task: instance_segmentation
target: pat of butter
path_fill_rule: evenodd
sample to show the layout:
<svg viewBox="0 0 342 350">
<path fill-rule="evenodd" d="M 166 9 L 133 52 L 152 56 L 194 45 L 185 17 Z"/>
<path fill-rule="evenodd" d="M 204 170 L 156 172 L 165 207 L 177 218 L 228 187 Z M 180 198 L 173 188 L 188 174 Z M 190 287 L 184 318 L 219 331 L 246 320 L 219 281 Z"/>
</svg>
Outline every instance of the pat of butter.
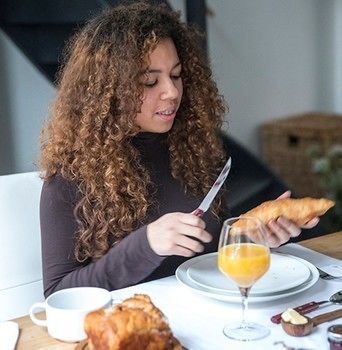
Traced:
<svg viewBox="0 0 342 350">
<path fill-rule="evenodd" d="M 293 309 L 288 309 L 288 310 L 284 312 L 281 316 L 283 321 L 292 323 L 290 324 L 298 325 L 305 324 L 308 322 L 307 318 L 303 317 L 303 316 Z"/>
</svg>

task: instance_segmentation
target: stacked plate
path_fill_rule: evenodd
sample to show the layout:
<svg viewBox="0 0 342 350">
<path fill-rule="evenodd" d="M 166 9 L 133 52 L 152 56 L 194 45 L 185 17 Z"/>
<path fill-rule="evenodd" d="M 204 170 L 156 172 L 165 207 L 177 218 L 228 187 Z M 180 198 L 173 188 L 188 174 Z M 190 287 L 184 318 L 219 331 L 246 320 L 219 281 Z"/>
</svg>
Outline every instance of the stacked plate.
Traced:
<svg viewBox="0 0 342 350">
<path fill-rule="evenodd" d="M 251 291 L 249 298 L 249 302 L 262 302 L 274 300 L 299 293 L 313 286 L 317 281 L 319 277 L 318 271 L 312 264 L 305 260 L 288 254 L 272 253 L 270 269 L 260 280 L 256 282 Z M 215 299 L 233 302 L 241 302 L 240 293 L 235 283 L 219 271 L 217 264 L 217 252 L 196 257 L 189 260 L 178 267 L 176 274 L 178 281 L 195 292 Z"/>
</svg>

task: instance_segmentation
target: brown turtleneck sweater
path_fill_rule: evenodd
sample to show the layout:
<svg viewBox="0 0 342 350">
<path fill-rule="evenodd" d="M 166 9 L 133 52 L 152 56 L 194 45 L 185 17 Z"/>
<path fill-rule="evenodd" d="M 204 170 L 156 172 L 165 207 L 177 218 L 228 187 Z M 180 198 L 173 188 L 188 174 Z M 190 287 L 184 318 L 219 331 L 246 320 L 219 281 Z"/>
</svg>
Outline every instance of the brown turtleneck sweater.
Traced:
<svg viewBox="0 0 342 350">
<path fill-rule="evenodd" d="M 84 286 L 95 286 L 113 290 L 174 274 L 177 267 L 188 258 L 178 256 L 159 256 L 150 248 L 146 234 L 146 225 L 154 221 L 162 215 L 172 212 L 192 212 L 199 204 L 202 198 L 197 198 L 185 193 L 180 183 L 171 176 L 168 149 L 165 142 L 167 134 L 158 134 L 144 133 L 132 140 L 141 154 L 143 163 L 149 171 L 155 187 L 153 198 L 155 203 L 145 219 L 143 226 L 132 232 L 114 246 L 101 258 L 95 262 L 91 261 L 80 263 L 75 259 L 74 250 L 74 237 L 77 227 L 73 211 L 78 198 L 77 186 L 58 175 L 54 176 L 50 181 L 44 183 L 41 195 L 40 212 L 41 225 L 43 272 L 44 292 L 46 297 L 55 291 L 66 288 Z M 209 212 L 202 217 L 206 224 L 206 230 L 213 235 L 213 240 L 205 246 L 204 253 L 212 252 L 217 249 L 219 233 L 222 223 Z"/>
</svg>

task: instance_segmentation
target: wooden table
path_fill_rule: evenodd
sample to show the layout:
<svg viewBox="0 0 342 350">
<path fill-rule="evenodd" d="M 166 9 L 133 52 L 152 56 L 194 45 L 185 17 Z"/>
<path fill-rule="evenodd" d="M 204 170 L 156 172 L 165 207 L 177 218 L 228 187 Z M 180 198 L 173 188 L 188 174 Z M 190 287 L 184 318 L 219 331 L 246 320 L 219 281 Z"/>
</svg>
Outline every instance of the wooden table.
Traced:
<svg viewBox="0 0 342 350">
<path fill-rule="evenodd" d="M 306 240 L 299 242 L 299 244 L 328 256 L 338 259 L 342 259 L 342 231 L 326 235 L 311 239 Z"/>
<path fill-rule="evenodd" d="M 36 350 L 40 349 L 49 350 L 68 350 L 75 349 L 76 344 L 70 344 L 61 342 L 49 337 L 45 328 L 34 325 L 28 315 L 14 320 L 19 323 L 20 330 L 20 334 L 16 349 L 17 350 Z M 299 244 L 316 251 L 335 258 L 342 259 L 342 231 L 326 235 L 316 238 L 303 241 Z"/>
</svg>

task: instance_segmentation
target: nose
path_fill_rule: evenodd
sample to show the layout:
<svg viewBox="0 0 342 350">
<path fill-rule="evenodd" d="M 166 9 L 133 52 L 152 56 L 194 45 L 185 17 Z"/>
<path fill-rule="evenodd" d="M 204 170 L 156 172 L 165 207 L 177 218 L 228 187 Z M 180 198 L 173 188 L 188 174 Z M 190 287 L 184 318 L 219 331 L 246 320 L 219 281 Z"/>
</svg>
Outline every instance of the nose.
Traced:
<svg viewBox="0 0 342 350">
<path fill-rule="evenodd" d="M 162 88 L 161 97 L 162 100 L 170 99 L 174 99 L 178 98 L 180 91 L 179 93 L 179 89 L 175 82 L 171 79 L 167 79 L 164 83 Z"/>
</svg>

